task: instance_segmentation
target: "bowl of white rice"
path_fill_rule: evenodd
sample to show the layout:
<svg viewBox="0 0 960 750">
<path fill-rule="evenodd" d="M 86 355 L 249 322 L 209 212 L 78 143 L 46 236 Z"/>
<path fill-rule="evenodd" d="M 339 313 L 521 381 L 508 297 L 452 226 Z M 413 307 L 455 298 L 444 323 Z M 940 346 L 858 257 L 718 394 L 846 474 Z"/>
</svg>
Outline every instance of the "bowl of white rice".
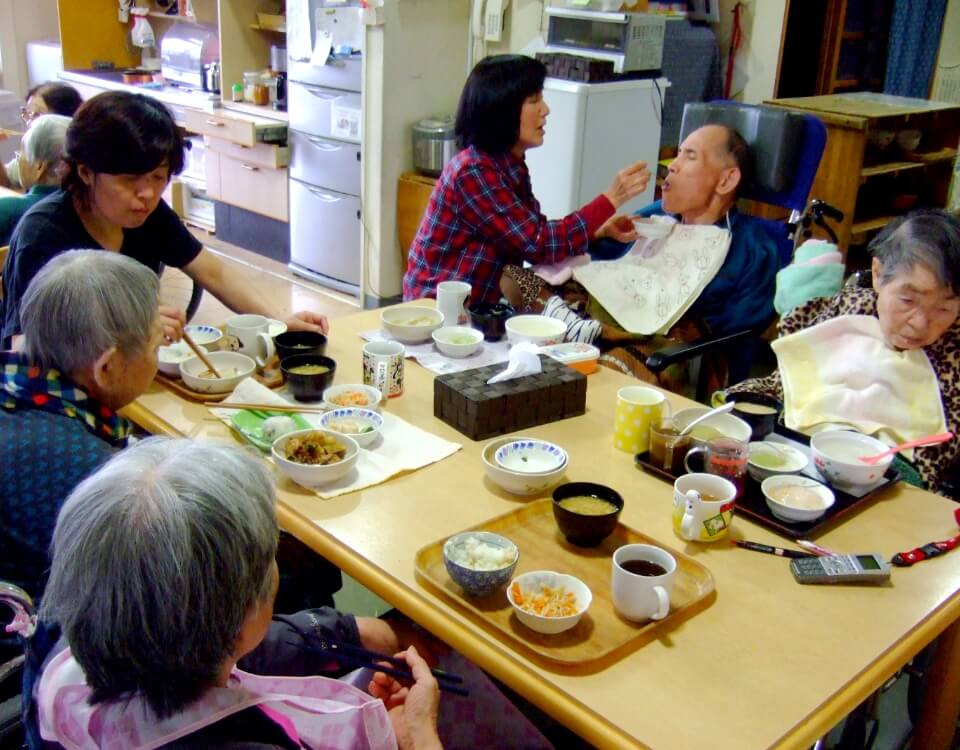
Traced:
<svg viewBox="0 0 960 750">
<path fill-rule="evenodd" d="M 473 596 L 487 596 L 504 587 L 511 577 L 519 559 L 519 553 L 515 544 L 505 537 L 494 533 L 478 531 L 456 534 L 445 542 L 443 550 L 445 566 L 452 580 L 463 589 L 466 594 Z"/>
</svg>

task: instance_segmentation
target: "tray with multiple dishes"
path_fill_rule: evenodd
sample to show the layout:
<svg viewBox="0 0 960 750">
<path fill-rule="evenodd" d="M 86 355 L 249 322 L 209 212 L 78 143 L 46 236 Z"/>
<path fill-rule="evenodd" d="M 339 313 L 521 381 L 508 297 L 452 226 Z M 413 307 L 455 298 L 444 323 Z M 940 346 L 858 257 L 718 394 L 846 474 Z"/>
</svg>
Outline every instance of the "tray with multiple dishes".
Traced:
<svg viewBox="0 0 960 750">
<path fill-rule="evenodd" d="M 587 665 L 628 652 L 651 640 L 655 634 L 688 619 L 709 605 L 714 591 L 714 580 L 708 569 L 688 556 L 620 523 L 608 537 L 596 547 L 582 548 L 569 544 L 558 529 L 550 499 L 541 499 L 467 530 L 495 533 L 507 538 L 517 546 L 520 555 L 514 575 L 536 570 L 551 570 L 574 575 L 589 587 L 593 596 L 591 606 L 572 629 L 551 635 L 534 632 L 519 621 L 503 589 L 482 597 L 468 597 L 450 577 L 445 567 L 443 550 L 445 538 L 419 549 L 415 559 L 416 573 L 421 583 L 460 607 L 475 621 L 488 627 L 548 662 L 565 665 Z M 631 543 L 645 543 L 664 548 L 677 559 L 677 574 L 670 596 L 670 612 L 664 620 L 633 623 L 619 616 L 614 608 L 611 595 L 612 555 L 617 548 Z"/>
<path fill-rule="evenodd" d="M 834 502 L 821 517 L 813 521 L 801 522 L 789 522 L 775 516 L 769 507 L 761 489 L 761 484 L 751 476 L 746 476 L 744 493 L 736 502 L 736 513 L 769 528 L 779 535 L 793 539 L 810 538 L 816 536 L 875 499 L 885 489 L 900 479 L 900 473 L 894 468 L 887 468 L 881 480 L 865 490 L 856 490 L 831 484 L 814 468 L 812 461 L 809 467 L 800 477 L 814 479 L 830 488 L 835 498 Z M 809 454 L 810 437 L 779 424 L 767 441 L 788 445 Z M 683 472 L 669 472 L 650 462 L 649 452 L 636 454 L 635 461 L 637 467 L 672 484 Z"/>
</svg>

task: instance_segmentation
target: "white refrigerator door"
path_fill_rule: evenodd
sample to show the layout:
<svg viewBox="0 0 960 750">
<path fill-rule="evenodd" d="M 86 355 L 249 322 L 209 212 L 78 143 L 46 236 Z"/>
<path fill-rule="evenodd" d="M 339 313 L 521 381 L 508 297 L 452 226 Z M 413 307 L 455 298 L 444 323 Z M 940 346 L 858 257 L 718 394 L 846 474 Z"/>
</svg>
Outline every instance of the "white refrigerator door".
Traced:
<svg viewBox="0 0 960 750">
<path fill-rule="evenodd" d="M 547 121 L 544 146 L 528 151 L 526 156 L 534 192 L 540 202 L 543 213 L 551 219 L 561 218 L 584 205 L 606 189 L 617 171 L 638 160 L 646 161 L 655 174 L 660 141 L 661 95 L 670 84 L 659 78 L 659 90 L 650 79 L 599 84 L 584 84 L 547 78 L 543 95 L 551 111 Z M 652 178 L 646 191 L 618 209 L 618 213 L 629 213 L 653 201 L 655 184 Z"/>
</svg>

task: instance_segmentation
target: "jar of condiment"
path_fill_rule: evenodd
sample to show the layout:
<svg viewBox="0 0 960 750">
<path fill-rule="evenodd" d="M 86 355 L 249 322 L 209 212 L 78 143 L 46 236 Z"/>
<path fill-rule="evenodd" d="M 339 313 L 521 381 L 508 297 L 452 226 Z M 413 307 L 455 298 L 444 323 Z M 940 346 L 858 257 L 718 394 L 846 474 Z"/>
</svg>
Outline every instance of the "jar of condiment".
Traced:
<svg viewBox="0 0 960 750">
<path fill-rule="evenodd" d="M 244 89 L 243 84 L 239 83 L 234 83 L 231 89 L 231 100 L 234 102 L 242 102 L 244 99 Z"/>
<path fill-rule="evenodd" d="M 278 79 L 276 75 L 272 74 L 264 74 L 262 81 L 268 91 L 268 103 L 272 104 L 277 101 L 278 89 Z"/>
<path fill-rule="evenodd" d="M 258 82 L 254 87 L 253 91 L 254 91 L 253 103 L 259 106 L 265 106 L 269 104 L 269 91 L 267 86 L 263 82 Z"/>
<path fill-rule="evenodd" d="M 255 103 L 255 88 L 260 85 L 261 74 L 260 71 L 248 71 L 243 73 L 243 100 L 250 103 Z"/>
</svg>

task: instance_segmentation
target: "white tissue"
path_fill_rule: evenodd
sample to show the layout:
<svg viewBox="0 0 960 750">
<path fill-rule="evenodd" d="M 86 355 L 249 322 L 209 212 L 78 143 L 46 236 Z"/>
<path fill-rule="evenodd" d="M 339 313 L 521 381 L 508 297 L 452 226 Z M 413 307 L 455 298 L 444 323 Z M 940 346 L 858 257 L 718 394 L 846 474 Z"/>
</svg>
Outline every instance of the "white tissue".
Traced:
<svg viewBox="0 0 960 750">
<path fill-rule="evenodd" d="M 488 385 L 527 375 L 538 374 L 543 370 L 539 356 L 540 347 L 532 343 L 524 342 L 512 346 L 510 350 L 507 368 L 503 371 L 492 377 L 487 381 Z"/>
</svg>

